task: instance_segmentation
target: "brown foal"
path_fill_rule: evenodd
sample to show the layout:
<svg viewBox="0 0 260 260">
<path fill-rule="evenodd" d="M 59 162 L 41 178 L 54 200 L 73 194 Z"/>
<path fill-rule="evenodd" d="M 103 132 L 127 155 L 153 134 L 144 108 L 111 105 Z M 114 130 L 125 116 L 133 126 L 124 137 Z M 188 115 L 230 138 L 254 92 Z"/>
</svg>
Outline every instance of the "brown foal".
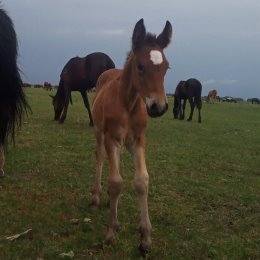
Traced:
<svg viewBox="0 0 260 260">
<path fill-rule="evenodd" d="M 147 124 L 148 116 L 155 117 L 161 116 L 168 109 L 167 99 L 164 88 L 164 78 L 169 66 L 169 64 L 162 50 L 170 43 L 172 32 L 172 25 L 167 21 L 165 27 L 162 32 L 158 37 L 149 33 L 147 33 L 142 18 L 135 26 L 132 38 L 132 47 L 123 69 L 112 69 L 105 72 L 100 76 L 97 83 L 96 94 L 93 103 L 93 119 L 95 130 L 95 134 L 97 142 L 96 147 L 96 152 L 97 164 L 95 181 L 91 203 L 96 206 L 100 205 L 101 183 L 102 168 L 106 152 L 109 160 L 109 170 L 108 187 L 110 206 L 110 213 L 108 229 L 105 242 L 111 244 L 115 244 L 115 231 L 119 228 L 119 223 L 117 217 L 117 208 L 119 196 L 122 189 L 123 180 L 120 174 L 120 158 L 122 145 L 125 145 L 132 157 L 134 163 L 135 171 L 134 183 L 138 195 L 141 214 L 140 228 L 141 238 L 140 250 L 145 252 L 151 248 L 151 234 L 152 226 L 149 218 L 148 205 L 147 201 L 149 177 L 146 166 L 145 157 L 145 131 Z"/>
</svg>

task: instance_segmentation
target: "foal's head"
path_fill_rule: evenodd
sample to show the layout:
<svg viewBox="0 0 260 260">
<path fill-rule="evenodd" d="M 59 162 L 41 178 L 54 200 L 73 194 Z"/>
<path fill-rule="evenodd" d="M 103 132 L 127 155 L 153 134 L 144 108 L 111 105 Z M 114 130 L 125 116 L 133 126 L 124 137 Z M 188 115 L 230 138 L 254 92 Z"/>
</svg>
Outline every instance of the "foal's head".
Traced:
<svg viewBox="0 0 260 260">
<path fill-rule="evenodd" d="M 167 110 L 168 106 L 167 99 L 164 88 L 164 77 L 169 67 L 169 64 L 162 50 L 167 47 L 170 42 L 172 34 L 172 27 L 169 21 L 167 21 L 165 27 L 162 32 L 158 37 L 149 33 L 147 33 L 142 18 L 135 26 L 132 38 L 132 51 L 133 55 L 131 59 L 133 63 L 132 75 L 132 79 L 135 86 L 140 95 L 146 104 L 148 114 L 152 117 L 160 116 Z"/>
</svg>

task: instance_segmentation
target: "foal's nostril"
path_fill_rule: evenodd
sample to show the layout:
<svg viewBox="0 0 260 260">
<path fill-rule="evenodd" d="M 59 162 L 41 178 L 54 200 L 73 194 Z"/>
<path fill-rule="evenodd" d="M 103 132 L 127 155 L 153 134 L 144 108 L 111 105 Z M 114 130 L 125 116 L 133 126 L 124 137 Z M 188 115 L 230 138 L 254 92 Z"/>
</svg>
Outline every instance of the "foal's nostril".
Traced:
<svg viewBox="0 0 260 260">
<path fill-rule="evenodd" d="M 157 117 L 162 115 L 168 108 L 168 104 L 166 102 L 163 107 L 159 104 L 157 103 L 153 103 L 149 106 L 147 106 L 147 109 L 149 116 L 153 117 Z"/>
<path fill-rule="evenodd" d="M 156 111 L 157 109 L 157 104 L 155 103 L 153 103 L 150 108 L 152 112 L 153 111 Z"/>
</svg>

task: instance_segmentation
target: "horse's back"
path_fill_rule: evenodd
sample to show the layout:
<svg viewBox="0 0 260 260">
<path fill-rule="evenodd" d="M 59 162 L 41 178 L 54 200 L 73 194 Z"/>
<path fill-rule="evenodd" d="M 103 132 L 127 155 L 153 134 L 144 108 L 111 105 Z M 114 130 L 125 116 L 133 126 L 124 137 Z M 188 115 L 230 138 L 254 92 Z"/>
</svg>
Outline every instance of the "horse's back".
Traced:
<svg viewBox="0 0 260 260">
<path fill-rule="evenodd" d="M 199 80 L 195 79 L 196 78 L 191 78 L 186 81 L 186 87 L 190 89 L 189 91 L 191 92 L 192 96 L 197 97 L 201 97 L 202 87 L 202 86 Z"/>
<path fill-rule="evenodd" d="M 61 80 L 71 83 L 71 90 L 86 90 L 95 87 L 97 80 L 101 73 L 111 68 L 115 67 L 114 63 L 109 56 L 103 53 L 96 52 L 98 53 L 92 53 L 84 57 L 75 57 L 70 59 L 64 67 L 61 74 Z"/>
</svg>

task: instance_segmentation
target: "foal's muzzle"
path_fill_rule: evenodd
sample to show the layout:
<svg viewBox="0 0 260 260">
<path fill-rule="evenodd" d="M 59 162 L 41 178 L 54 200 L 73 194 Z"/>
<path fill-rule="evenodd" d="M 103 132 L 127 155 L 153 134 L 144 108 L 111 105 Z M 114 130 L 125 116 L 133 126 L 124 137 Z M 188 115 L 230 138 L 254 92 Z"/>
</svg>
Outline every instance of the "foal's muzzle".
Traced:
<svg viewBox="0 0 260 260">
<path fill-rule="evenodd" d="M 163 105 L 162 105 L 158 103 L 153 103 L 148 106 L 147 104 L 146 106 L 148 114 L 151 117 L 158 117 L 162 115 L 167 111 L 168 107 L 168 103 L 166 103 Z"/>
</svg>

